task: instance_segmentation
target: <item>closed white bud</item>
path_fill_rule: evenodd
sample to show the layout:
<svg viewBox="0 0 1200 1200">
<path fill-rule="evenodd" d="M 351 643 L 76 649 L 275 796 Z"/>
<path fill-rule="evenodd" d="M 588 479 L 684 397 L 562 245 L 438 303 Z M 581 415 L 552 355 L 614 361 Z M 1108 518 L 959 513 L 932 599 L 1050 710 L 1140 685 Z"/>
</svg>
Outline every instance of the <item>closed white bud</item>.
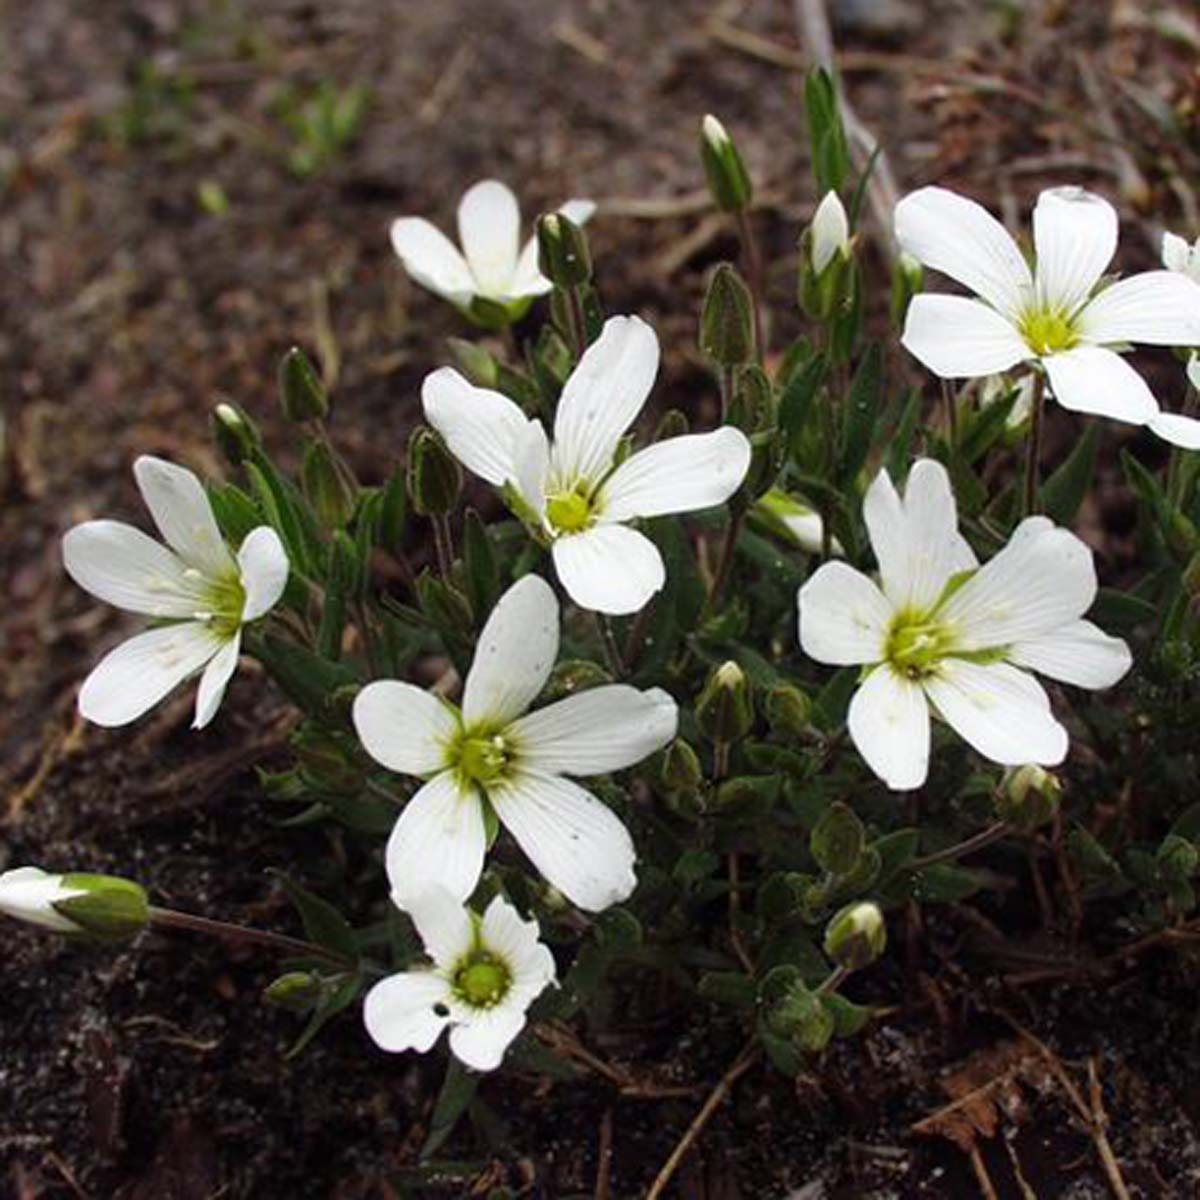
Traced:
<svg viewBox="0 0 1200 1200">
<path fill-rule="evenodd" d="M 849 250 L 849 224 L 845 209 L 836 191 L 831 190 L 824 197 L 815 212 L 811 227 L 811 259 L 814 272 L 819 275 L 823 272 L 836 255 L 848 256 Z"/>
</svg>

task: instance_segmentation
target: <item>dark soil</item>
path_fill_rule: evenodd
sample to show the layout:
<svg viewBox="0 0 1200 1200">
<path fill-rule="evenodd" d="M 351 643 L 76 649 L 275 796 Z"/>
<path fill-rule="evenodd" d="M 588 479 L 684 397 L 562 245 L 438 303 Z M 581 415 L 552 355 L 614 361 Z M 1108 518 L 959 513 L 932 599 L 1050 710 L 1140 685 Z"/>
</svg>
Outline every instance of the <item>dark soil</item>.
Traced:
<svg viewBox="0 0 1200 1200">
<path fill-rule="evenodd" d="M 651 319 L 667 351 L 659 401 L 697 411 L 713 401 L 693 344 L 704 267 L 736 251 L 736 238 L 704 208 L 695 145 L 699 117 L 713 110 L 733 129 L 759 183 L 761 228 L 778 312 L 791 313 L 795 239 L 814 202 L 803 155 L 799 73 L 780 62 L 798 51 L 785 0 L 445 0 L 278 0 L 237 2 L 12 0 L 0 10 L 0 386 L 5 424 L 0 525 L 2 682 L 0 864 L 110 871 L 142 880 L 160 903 L 293 932 L 294 916 L 265 869 L 277 865 L 361 915 L 382 899 L 372 865 L 330 828 L 284 829 L 257 790 L 253 768 L 283 761 L 289 715 L 256 673 L 243 671 L 213 727 L 194 735 L 186 696 L 115 735 L 76 722 L 73 692 L 91 664 L 127 627 L 63 578 L 57 539 L 75 521 L 102 514 L 142 521 L 128 468 L 138 453 L 161 453 L 215 474 L 206 412 L 220 394 L 246 405 L 284 456 L 287 441 L 274 404 L 273 364 L 292 342 L 337 350 L 336 438 L 364 482 L 381 480 L 401 452 L 423 373 L 441 361 L 442 338 L 462 332 L 452 311 L 406 283 L 386 241 L 391 216 L 420 212 L 448 226 L 460 191 L 488 174 L 510 181 L 530 214 L 574 194 L 601 200 L 592 243 L 609 306 Z M 653 1082 L 693 1085 L 696 1094 L 672 1099 L 625 1097 L 595 1073 L 555 1085 L 505 1072 L 482 1086 L 497 1126 L 457 1131 L 440 1182 L 414 1174 L 442 1068 L 432 1057 L 382 1055 L 349 1012 L 294 1061 L 283 1059 L 298 1020 L 258 1001 L 275 965 L 268 956 L 180 935 L 147 934 L 121 951 L 79 948 L 6 923 L 0 969 L 0 1193 L 17 1197 L 203 1198 L 642 1195 L 744 1038 L 703 1007 L 580 1031 L 592 1050 Z M 679 1172 L 672 1194 L 693 1198 L 975 1197 L 984 1171 L 1000 1197 L 1103 1197 L 1113 1186 L 1067 1084 L 1091 1107 L 1090 1061 L 1119 1169 L 1132 1196 L 1198 1196 L 1196 970 L 1178 951 L 1154 949 L 1076 984 L 1042 980 L 989 950 L 968 910 L 947 910 L 907 937 L 909 949 L 850 989 L 894 1011 L 791 1082 L 758 1063 L 744 1075 Z M 840 30 L 853 101 L 886 144 L 901 186 L 950 182 L 1015 215 L 1046 182 L 1085 182 L 1124 203 L 1123 268 L 1152 264 L 1158 229 L 1141 223 L 1131 201 L 1195 226 L 1195 200 L 1150 102 L 1195 107 L 1197 47 L 1154 33 L 1153 19 L 1191 12 L 1188 3 L 1029 3 L 1027 20 L 1006 39 L 1002 3 L 915 0 L 883 23 Z M 358 141 L 309 179 L 288 170 L 287 94 L 329 81 L 369 84 L 372 102 Z M 1110 575 L 1128 563 L 1130 509 L 1112 485 L 1082 522 Z M 983 1087 L 966 1134 L 944 1116 L 926 1136 L 912 1126 L 942 1109 L 961 1082 Z M 1113 111 L 1098 112 L 1081 83 L 1080 62 L 1096 74 Z M 1133 173 L 1102 134 L 1109 119 L 1135 154 Z M 1091 931 L 1101 954 L 1125 935 L 1101 917 Z M 1069 417 L 1055 414 L 1050 453 L 1078 434 Z M 223 215 L 205 209 L 216 185 L 229 203 Z M 1025 919 L 1015 898 L 991 920 Z M 1050 966 L 1066 951 L 1030 940 Z M 598 1157 L 612 1149 L 607 1192 Z"/>
</svg>

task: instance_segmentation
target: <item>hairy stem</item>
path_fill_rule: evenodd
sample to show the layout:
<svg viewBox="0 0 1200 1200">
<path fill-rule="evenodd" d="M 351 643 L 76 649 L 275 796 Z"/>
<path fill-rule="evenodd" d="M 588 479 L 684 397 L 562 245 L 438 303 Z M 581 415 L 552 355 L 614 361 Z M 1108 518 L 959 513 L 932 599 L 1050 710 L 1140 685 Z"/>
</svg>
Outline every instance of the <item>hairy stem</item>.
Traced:
<svg viewBox="0 0 1200 1200">
<path fill-rule="evenodd" d="M 961 842 L 936 852 L 911 860 L 907 865 L 908 870 L 920 870 L 942 862 L 954 860 L 1001 840 L 1013 831 L 1011 825 L 1006 822 L 996 822 Z"/>
<path fill-rule="evenodd" d="M 152 906 L 148 909 L 151 924 L 159 928 L 182 929 L 204 934 L 225 940 L 258 945 L 278 950 L 293 956 L 317 957 L 343 968 L 352 965 L 346 958 L 314 943 L 265 930 L 233 924 L 179 911 Z"/>
</svg>

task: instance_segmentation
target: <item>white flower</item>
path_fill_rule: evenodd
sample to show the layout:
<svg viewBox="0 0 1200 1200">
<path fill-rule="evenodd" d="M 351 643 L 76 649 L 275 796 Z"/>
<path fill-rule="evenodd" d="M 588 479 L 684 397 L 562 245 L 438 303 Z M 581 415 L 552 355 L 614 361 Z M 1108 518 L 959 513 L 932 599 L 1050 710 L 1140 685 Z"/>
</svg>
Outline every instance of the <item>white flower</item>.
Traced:
<svg viewBox="0 0 1200 1200">
<path fill-rule="evenodd" d="M 1169 232 L 1164 232 L 1162 241 L 1161 260 L 1167 270 L 1181 273 L 1200 283 L 1200 237 L 1191 247 L 1184 238 Z"/>
<path fill-rule="evenodd" d="M 446 890 L 437 886 L 405 902 L 433 966 L 392 975 L 375 984 L 364 999 L 364 1021 L 370 1037 L 385 1051 L 429 1050 L 448 1026 L 451 1052 L 463 1063 L 482 1072 L 499 1066 L 507 1047 L 525 1026 L 528 1005 L 555 979 L 555 963 L 549 949 L 540 942 L 537 922 L 522 920 L 515 908 L 499 895 L 492 900 L 482 917 L 465 908 Z"/>
<path fill-rule="evenodd" d="M 879 472 L 864 500 L 864 518 L 881 575 L 881 586 L 844 563 L 825 563 L 799 591 L 799 626 L 802 649 L 818 662 L 865 667 L 863 679 L 850 705 L 847 728 L 869 767 L 895 791 L 919 787 L 926 778 L 930 745 L 929 707 L 985 758 L 1007 765 L 1060 763 L 1067 753 L 1067 732 L 1053 717 L 1045 690 L 1024 668 L 1084 688 L 1099 689 L 1115 683 L 1132 664 L 1127 646 L 1081 618 L 1095 599 L 1097 583 L 1090 549 L 1073 534 L 1042 517 L 1029 517 L 1017 527 L 1008 545 L 982 568 L 957 528 L 955 503 L 946 469 L 931 459 L 914 464 L 902 500 L 885 471 Z"/>
<path fill-rule="evenodd" d="M 822 200 L 815 211 L 811 227 L 811 259 L 814 273 L 821 274 L 837 254 L 847 255 L 849 247 L 849 226 L 846 212 L 836 191 L 831 189 Z"/>
<path fill-rule="evenodd" d="M 532 236 L 520 249 L 520 217 L 517 199 L 505 183 L 488 179 L 474 184 L 463 196 L 458 207 L 458 228 L 462 252 L 427 219 L 403 216 L 392 223 L 390 233 L 392 245 L 413 280 L 465 310 L 476 297 L 503 306 L 520 306 L 519 316 L 530 299 L 551 292 L 552 284 L 539 273 L 537 238 Z M 558 211 L 582 226 L 596 210 L 593 201 L 576 199 L 564 203 Z"/>
<path fill-rule="evenodd" d="M 641 609 L 666 580 L 662 558 L 651 540 L 624 524 L 632 520 L 711 507 L 725 501 L 740 485 L 750 464 L 751 447 L 743 432 L 728 426 L 709 433 L 672 438 L 643 449 L 617 465 L 619 444 L 645 403 L 657 373 L 660 349 L 654 331 L 637 317 L 615 317 L 607 321 L 599 338 L 588 348 L 564 386 L 555 417 L 553 446 L 540 422 L 528 419 L 514 402 L 500 393 L 471 385 L 452 368 L 441 368 L 425 378 L 422 394 L 425 415 L 463 465 L 498 488 L 509 484 L 527 519 L 551 541 L 556 572 L 571 598 L 584 609 L 626 615 Z"/>
<path fill-rule="evenodd" d="M 65 901 L 86 894 L 86 889 L 66 886 L 64 875 L 48 873 L 36 867 L 27 866 L 5 871 L 0 876 L 0 912 L 13 918 L 62 933 L 79 933 L 80 926 L 58 912 L 54 906 L 57 902 Z"/>
<path fill-rule="evenodd" d="M 926 292 L 915 297 L 909 306 L 902 344 L 933 372 L 943 378 L 974 377 L 1005 371 L 1022 362 L 1037 362 L 1045 372 L 1055 399 L 1068 409 L 1148 426 L 1165 439 L 1185 444 L 1190 436 L 1185 419 L 1162 412 L 1144 380 L 1117 352 L 1131 343 L 1170 346 L 1200 345 L 1200 283 L 1174 271 L 1149 271 L 1095 290 L 1117 249 L 1117 213 L 1106 200 L 1076 187 L 1042 191 L 1033 213 L 1036 276 L 1003 226 L 977 203 L 942 188 L 928 187 L 904 197 L 895 210 L 896 236 L 902 247 L 928 267 L 939 270 L 975 292 L 979 299 Z"/>
<path fill-rule="evenodd" d="M 608 807 L 565 775 L 594 776 L 631 766 L 668 743 L 676 734 L 677 707 L 667 692 L 614 685 L 590 689 L 531 713 L 525 712 L 546 684 L 558 653 L 559 605 L 548 583 L 531 574 L 518 581 L 502 597 L 484 625 L 464 687 L 461 710 L 406 682 L 375 681 L 360 692 L 353 707 L 354 726 L 368 754 L 390 770 L 427 779 L 403 809 L 385 849 L 388 878 L 400 903 L 438 883 L 459 900 L 469 897 L 480 877 L 487 841 L 485 812 L 490 811 L 511 834 L 544 877 L 579 907 L 596 912 L 629 896 L 635 885 L 633 844 L 626 829 Z"/>
<path fill-rule="evenodd" d="M 1005 422 L 1006 429 L 1010 431 L 1020 430 L 1032 417 L 1035 388 L 1035 375 L 1024 374 L 1014 382 L 1006 375 L 998 374 L 985 377 L 980 390 L 980 408 L 987 408 L 1006 399 L 1015 392 L 1014 400 Z"/>
<path fill-rule="evenodd" d="M 123 609 L 170 622 L 133 637 L 109 653 L 90 673 L 79 694 L 79 710 L 85 718 L 102 726 L 119 726 L 137 719 L 181 683 L 202 670 L 193 727 L 204 727 L 215 714 L 238 661 L 242 626 L 265 615 L 282 595 L 288 576 L 288 560 L 277 533 L 263 525 L 246 536 L 235 559 L 221 535 L 203 486 L 191 471 L 146 455 L 134 463 L 135 479 L 166 546 L 129 525 L 111 520 L 93 520 L 72 528 L 63 538 L 64 566 L 75 582 L 98 598 Z"/>
</svg>

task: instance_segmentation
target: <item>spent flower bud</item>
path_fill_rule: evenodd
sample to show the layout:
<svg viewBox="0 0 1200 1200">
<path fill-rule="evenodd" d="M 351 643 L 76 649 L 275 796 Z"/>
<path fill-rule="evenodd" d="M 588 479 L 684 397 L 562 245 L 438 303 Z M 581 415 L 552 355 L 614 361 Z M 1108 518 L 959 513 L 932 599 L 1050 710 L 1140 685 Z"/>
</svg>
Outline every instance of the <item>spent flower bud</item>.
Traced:
<svg viewBox="0 0 1200 1200">
<path fill-rule="evenodd" d="M 812 702 L 809 696 L 800 689 L 790 684 L 777 684 L 768 691 L 765 700 L 765 716 L 773 732 L 791 738 L 799 738 L 811 733 Z"/>
<path fill-rule="evenodd" d="M 733 141 L 720 121 L 710 113 L 703 120 L 701 129 L 700 152 L 709 189 L 718 207 L 727 212 L 744 210 L 749 206 L 752 196 L 752 184 L 742 159 Z"/>
<path fill-rule="evenodd" d="M 713 743 L 733 743 L 744 737 L 752 727 L 754 716 L 750 685 L 743 670 L 736 662 L 728 661 L 713 670 L 696 700 L 695 715 L 697 725 L 703 734 Z"/>
<path fill-rule="evenodd" d="M 881 910 L 873 902 L 857 902 L 844 906 L 830 921 L 826 929 L 824 947 L 827 957 L 838 966 L 851 971 L 861 970 L 879 958 L 885 950 L 887 940 L 886 927 Z"/>
<path fill-rule="evenodd" d="M 748 286 L 729 263 L 720 263 L 711 277 L 703 305 L 700 326 L 700 349 L 704 355 L 720 366 L 735 366 L 752 361 L 756 354 L 753 314 L 753 299 Z"/>
<path fill-rule="evenodd" d="M 462 471 L 456 458 L 452 455 L 439 435 L 427 427 L 419 426 L 410 439 L 408 450 L 408 480 L 410 497 L 414 511 L 423 516 L 447 514 L 456 506 L 462 487 Z"/>
<path fill-rule="evenodd" d="M 581 228 L 560 211 L 541 216 L 537 223 L 538 263 L 540 273 L 557 286 L 567 289 L 577 287 L 589 281 L 592 274 L 592 263 L 587 239 Z"/>
<path fill-rule="evenodd" d="M 287 419 L 298 424 L 326 418 L 329 411 L 328 395 L 324 386 L 307 356 L 297 347 L 292 347 L 282 358 L 278 372 L 281 407 Z"/>
<path fill-rule="evenodd" d="M 663 754 L 660 771 L 661 784 L 667 792 L 691 794 L 699 789 L 703 781 L 703 769 L 696 751 L 683 739 L 677 738 L 669 744 Z"/>
</svg>

